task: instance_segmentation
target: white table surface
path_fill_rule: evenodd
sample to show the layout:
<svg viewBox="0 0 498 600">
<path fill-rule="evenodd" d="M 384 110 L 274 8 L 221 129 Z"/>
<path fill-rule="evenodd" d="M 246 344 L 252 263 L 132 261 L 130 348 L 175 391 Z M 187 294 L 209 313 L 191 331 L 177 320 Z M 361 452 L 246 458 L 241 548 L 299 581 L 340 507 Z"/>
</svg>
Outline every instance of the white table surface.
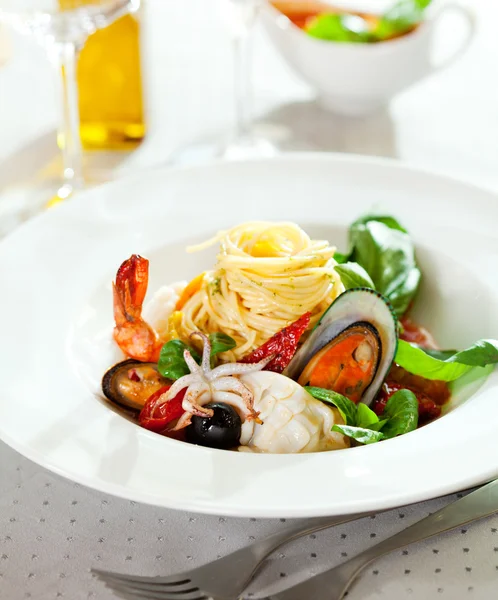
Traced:
<svg viewBox="0 0 498 600">
<path fill-rule="evenodd" d="M 112 597 L 88 572 L 90 566 L 147 574 L 166 574 L 206 562 L 283 525 L 279 522 L 216 518 L 161 510 L 109 497 L 66 481 L 36 466 L 0 443 L 0 600 L 70 598 L 107 600 Z M 498 34 L 498 5 L 492 0 L 473 0 L 472 5 L 479 18 L 478 34 L 467 54 L 454 66 L 399 96 L 383 113 L 361 120 L 338 118 L 315 107 L 313 92 L 287 68 L 260 31 L 256 37 L 254 78 L 257 119 L 267 124 L 267 130 L 285 143 L 292 126 L 294 147 L 312 147 L 324 150 L 389 156 L 442 172 L 498 190 Z M 130 156 L 90 156 L 90 165 L 117 165 L 115 176 L 167 161 L 171 152 L 188 141 L 228 132 L 232 114 L 230 44 L 212 0 L 147 0 L 144 15 L 144 56 L 149 135 L 139 150 Z M 498 597 L 498 516 L 383 558 L 365 572 L 348 596 L 352 600 L 430 600 L 438 598 L 488 600 Z M 57 167 L 54 133 L 56 119 L 50 66 L 30 40 L 11 36 L 11 57 L 0 70 L 0 212 L 6 189 L 29 180 L 40 180 Z M 446 504 L 452 496 L 338 527 L 287 547 L 273 556 L 252 589 L 256 597 L 337 563 Z M 461 33 L 459 23 L 451 21 L 442 30 L 438 53 L 449 53 Z"/>
</svg>

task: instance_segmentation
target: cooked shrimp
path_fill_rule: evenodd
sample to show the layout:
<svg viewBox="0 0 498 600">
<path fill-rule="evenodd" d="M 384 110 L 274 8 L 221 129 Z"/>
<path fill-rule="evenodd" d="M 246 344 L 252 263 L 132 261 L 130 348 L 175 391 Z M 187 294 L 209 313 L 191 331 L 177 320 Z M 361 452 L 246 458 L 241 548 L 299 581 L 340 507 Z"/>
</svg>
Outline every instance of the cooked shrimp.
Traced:
<svg viewBox="0 0 498 600">
<path fill-rule="evenodd" d="M 156 332 L 142 317 L 142 307 L 147 290 L 149 261 L 138 255 L 133 255 L 123 262 L 116 275 L 116 281 L 113 285 L 113 298 L 115 326 L 113 336 L 117 344 L 126 355 L 136 360 L 147 362 L 157 362 L 162 344 Z"/>
</svg>

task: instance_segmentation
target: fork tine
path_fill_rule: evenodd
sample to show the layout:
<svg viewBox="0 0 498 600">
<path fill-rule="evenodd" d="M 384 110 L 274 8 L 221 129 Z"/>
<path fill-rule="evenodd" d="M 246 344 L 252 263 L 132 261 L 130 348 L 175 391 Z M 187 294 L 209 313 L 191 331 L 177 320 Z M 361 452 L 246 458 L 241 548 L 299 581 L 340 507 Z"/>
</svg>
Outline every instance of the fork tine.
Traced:
<svg viewBox="0 0 498 600">
<path fill-rule="evenodd" d="M 176 586 L 173 588 L 166 585 L 154 582 L 142 582 L 124 581 L 110 577 L 104 580 L 107 585 L 126 587 L 127 589 L 141 591 L 157 591 L 168 594 L 173 597 L 183 600 L 188 594 L 199 593 L 199 587 L 191 583 L 180 586 Z"/>
<path fill-rule="evenodd" d="M 196 598 L 203 595 L 200 589 L 192 583 L 178 590 L 164 587 L 160 584 L 149 584 L 140 582 L 134 583 L 129 581 L 125 582 L 112 579 L 106 579 L 105 584 L 111 587 L 122 588 L 135 592 L 156 592 L 178 600 L 188 600 Z"/>
<path fill-rule="evenodd" d="M 105 571 L 91 568 L 91 572 L 99 578 L 103 580 L 110 578 L 117 581 L 137 583 L 139 582 L 146 583 L 152 583 L 171 586 L 173 587 L 191 584 L 191 580 L 186 574 L 183 578 L 181 573 L 170 576 L 159 576 L 155 577 L 145 576 L 137 576 Z"/>
<path fill-rule="evenodd" d="M 209 600 L 209 596 L 208 596 L 198 589 L 194 592 L 183 595 L 177 594 L 172 594 L 165 590 L 157 590 L 152 591 L 144 590 L 134 590 L 123 584 L 106 583 L 106 586 L 113 591 L 125 598 L 129 598 L 132 600 L 144 599 L 151 600 Z"/>
</svg>

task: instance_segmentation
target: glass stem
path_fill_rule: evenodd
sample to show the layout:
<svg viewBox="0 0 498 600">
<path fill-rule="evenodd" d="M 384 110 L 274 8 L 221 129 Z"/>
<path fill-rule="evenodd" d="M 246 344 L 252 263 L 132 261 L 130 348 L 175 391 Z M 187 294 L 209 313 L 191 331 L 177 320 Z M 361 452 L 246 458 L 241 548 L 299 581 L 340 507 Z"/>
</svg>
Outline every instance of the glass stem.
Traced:
<svg viewBox="0 0 498 600">
<path fill-rule="evenodd" d="M 252 33 L 252 28 L 249 24 L 245 31 L 239 32 L 234 39 L 234 90 L 235 112 L 235 137 L 238 138 L 244 137 L 250 133 L 252 118 L 252 71 L 251 67 Z"/>
<path fill-rule="evenodd" d="M 56 80 L 59 84 L 59 93 L 61 109 L 57 140 L 62 153 L 64 186 L 70 191 L 81 188 L 83 184 L 82 167 L 82 150 L 79 129 L 79 115 L 77 75 L 78 48 L 74 42 L 54 42 L 49 49 L 49 54 L 57 72 Z"/>
</svg>

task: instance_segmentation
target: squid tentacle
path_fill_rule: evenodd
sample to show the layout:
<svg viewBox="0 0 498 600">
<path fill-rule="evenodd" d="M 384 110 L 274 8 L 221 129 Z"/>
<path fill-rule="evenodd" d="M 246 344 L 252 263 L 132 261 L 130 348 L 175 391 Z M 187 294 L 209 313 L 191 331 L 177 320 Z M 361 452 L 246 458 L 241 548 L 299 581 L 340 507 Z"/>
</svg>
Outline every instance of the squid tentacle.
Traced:
<svg viewBox="0 0 498 600">
<path fill-rule="evenodd" d="M 198 378 L 194 375 L 190 374 L 182 377 L 174 382 L 172 386 L 163 394 L 157 398 L 154 408 L 165 402 L 169 402 L 180 392 L 194 383 Z"/>
<path fill-rule="evenodd" d="M 191 422 L 192 414 L 188 412 L 185 412 L 180 418 L 176 424 L 171 430 L 172 431 L 178 431 L 186 427 L 191 424 Z"/>
<path fill-rule="evenodd" d="M 211 344 L 208 337 L 204 334 L 198 331 L 192 333 L 190 337 L 200 337 L 203 342 L 203 347 L 202 362 L 201 367 L 203 372 L 206 374 L 211 370 L 210 360 L 211 358 Z"/>
<path fill-rule="evenodd" d="M 203 370 L 201 366 L 199 366 L 192 356 L 189 350 L 185 350 L 184 353 L 184 359 L 192 375 L 193 374 L 197 374 L 201 375 L 203 374 Z"/>
<path fill-rule="evenodd" d="M 210 380 L 214 380 L 216 378 L 224 376 L 247 374 L 261 370 L 275 357 L 272 355 L 256 363 L 251 364 L 231 363 L 224 364 L 216 367 L 207 374 L 207 378 Z"/>
<path fill-rule="evenodd" d="M 204 417 L 212 417 L 214 413 L 212 409 L 207 409 L 202 407 L 199 402 L 207 390 L 209 396 L 211 396 L 209 388 L 205 383 L 198 383 L 190 386 L 183 400 L 182 406 L 185 411 L 197 416 Z"/>
<path fill-rule="evenodd" d="M 223 390 L 214 390 L 214 399 L 218 402 L 222 402 L 231 406 L 235 408 L 239 412 L 244 415 L 246 419 L 248 418 L 246 405 L 240 395 L 237 394 L 231 391 Z"/>
<path fill-rule="evenodd" d="M 212 387 L 219 391 L 233 392 L 239 395 L 244 404 L 246 416 L 247 419 L 258 419 L 259 413 L 254 408 L 254 396 L 251 390 L 242 382 L 234 377 L 223 377 L 225 378 L 220 378 L 213 383 Z"/>
<path fill-rule="evenodd" d="M 214 410 L 203 406 L 216 398 L 233 406 L 249 421 L 261 422 L 259 418 L 259 413 L 254 408 L 254 396 L 251 390 L 235 376 L 260 371 L 273 359 L 273 355 L 265 358 L 257 363 L 249 364 L 234 363 L 222 364 L 211 370 L 211 346 L 208 336 L 200 332 L 193 332 L 190 337 L 199 337 L 203 343 L 202 361 L 200 365 L 194 360 L 190 351 L 186 349 L 183 354 L 190 373 L 178 379 L 161 399 L 172 400 L 181 390 L 188 388 L 182 402 L 182 407 L 185 412 L 178 421 L 173 430 L 177 431 L 189 425 L 193 415 L 205 418 L 213 416 Z"/>
</svg>

